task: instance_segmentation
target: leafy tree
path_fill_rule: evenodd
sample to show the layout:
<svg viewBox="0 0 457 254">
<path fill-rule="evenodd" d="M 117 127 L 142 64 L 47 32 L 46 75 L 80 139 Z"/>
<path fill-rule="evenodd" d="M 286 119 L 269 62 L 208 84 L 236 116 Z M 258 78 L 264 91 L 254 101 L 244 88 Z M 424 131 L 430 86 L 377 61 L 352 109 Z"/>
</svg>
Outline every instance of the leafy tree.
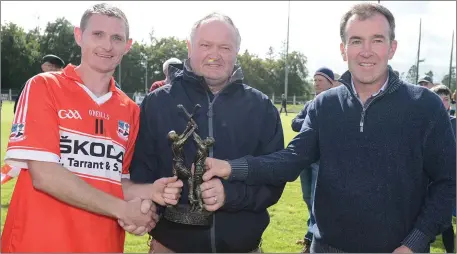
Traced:
<svg viewBox="0 0 457 254">
<path fill-rule="evenodd" d="M 451 69 L 451 73 L 450 88 L 453 93 L 456 89 L 456 67 L 452 67 Z M 443 77 L 442 82 L 442 84 L 448 86 L 449 88 L 449 74 L 447 74 Z"/>
<path fill-rule="evenodd" d="M 2 80 L 3 88 L 11 88 L 17 90 L 22 86 L 27 79 L 40 72 L 40 59 L 47 54 L 53 54 L 62 58 L 66 63 L 79 64 L 81 59 L 81 50 L 74 40 L 74 26 L 64 18 L 58 18 L 53 22 L 49 22 L 42 32 L 38 27 L 27 32 L 12 22 L 1 26 L 1 45 L 2 49 L 1 60 Z M 142 92 L 149 87 L 155 81 L 164 79 L 162 67 L 165 61 L 173 57 L 183 60 L 187 59 L 187 44 L 185 40 L 180 40 L 175 37 L 159 38 L 155 37 L 154 28 L 150 30 L 148 43 L 142 42 L 135 42 L 128 54 L 124 56 L 120 66 L 115 70 L 114 77 L 126 93 Z M 285 57 L 284 50 L 277 52 L 270 46 L 265 58 L 252 54 L 247 50 L 238 56 L 238 63 L 242 67 L 246 83 L 268 95 L 274 94 L 278 96 L 284 92 L 285 68 Z M 288 79 L 288 96 L 311 96 L 311 88 L 308 74 L 306 56 L 299 52 L 288 53 L 289 74 Z"/>
<path fill-rule="evenodd" d="M 244 82 L 249 85 L 259 90 L 268 95 L 270 95 L 274 92 L 272 82 L 276 82 L 274 78 L 273 74 L 269 68 L 268 70 L 267 64 L 263 60 L 259 58 L 256 55 L 250 54 L 247 49 L 243 54 L 238 56 L 238 61 L 243 70 L 244 78 Z"/>
<path fill-rule="evenodd" d="M 429 71 L 425 73 L 425 75 L 431 77 L 433 81 L 434 72 L 433 74 L 433 71 L 429 70 Z"/>
<path fill-rule="evenodd" d="M 39 54 L 38 47 L 32 40 L 28 41 L 26 32 L 20 27 L 13 23 L 8 23 L 1 26 L 1 46 L 2 50 L 1 59 L 1 68 L 2 74 L 1 76 L 2 88 L 19 90 L 22 85 L 31 77 L 38 73 L 39 69 L 34 69 L 34 64 Z"/>
<path fill-rule="evenodd" d="M 187 44 L 185 40 L 180 40 L 174 37 L 170 37 L 166 38 L 155 39 L 157 41 L 147 48 L 145 53 L 148 57 L 148 65 L 150 66 L 149 70 L 148 77 L 151 77 L 151 83 L 155 81 L 164 79 L 165 77 L 162 66 L 165 61 L 171 58 L 177 58 L 183 61 L 187 58 L 188 52 L 187 48 Z"/>
<path fill-rule="evenodd" d="M 81 51 L 80 47 L 76 43 L 74 37 L 74 27 L 67 19 L 63 18 L 59 18 L 53 22 L 48 22 L 43 35 L 40 40 L 41 50 L 42 55 L 51 54 L 57 55 L 64 60 L 66 64 L 71 63 L 76 65 L 80 63 L 81 59 Z"/>
<path fill-rule="evenodd" d="M 406 77 L 406 79 L 409 83 L 414 84 L 415 84 L 417 75 L 417 69 L 416 65 L 412 65 L 408 71 Z"/>
</svg>

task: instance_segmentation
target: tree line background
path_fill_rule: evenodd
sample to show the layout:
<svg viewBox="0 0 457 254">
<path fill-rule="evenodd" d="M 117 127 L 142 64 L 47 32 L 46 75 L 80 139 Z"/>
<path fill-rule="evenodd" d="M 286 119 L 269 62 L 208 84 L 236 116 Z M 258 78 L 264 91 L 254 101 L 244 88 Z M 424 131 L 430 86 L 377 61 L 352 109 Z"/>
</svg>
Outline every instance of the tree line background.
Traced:
<svg viewBox="0 0 457 254">
<path fill-rule="evenodd" d="M 66 63 L 79 64 L 81 55 L 79 46 L 75 43 L 73 32 L 74 27 L 66 18 L 59 18 L 52 22 L 48 22 L 43 32 L 38 28 L 26 31 L 16 24 L 10 22 L 1 25 L 1 89 L 11 89 L 17 91 L 31 77 L 41 72 L 40 63 L 42 57 L 47 54 L 54 54 L 62 58 Z M 165 79 L 162 70 L 162 63 L 173 56 L 184 61 L 187 57 L 187 48 L 185 40 L 180 40 L 174 37 L 158 38 L 153 35 L 155 31 L 151 30 L 148 42 L 134 42 L 130 51 L 123 59 L 121 65 L 121 80 L 119 80 L 119 68 L 117 68 L 114 77 L 122 86 L 122 90 L 129 94 L 145 91 L 145 84 L 149 87 L 155 81 Z M 246 84 L 256 88 L 270 96 L 274 93 L 278 98 L 284 91 L 285 67 L 285 48 L 276 51 L 271 46 L 264 59 L 246 50 L 238 55 L 238 60 L 243 69 Z M 288 95 L 300 97 L 304 100 L 311 99 L 313 95 L 312 78 L 308 72 L 306 55 L 293 50 L 288 56 L 289 67 L 288 88 Z M 408 72 L 399 74 L 401 79 L 414 83 L 416 79 L 416 66 L 412 65 Z M 452 70 L 451 88 L 453 92 L 456 88 L 456 70 L 454 66 Z M 433 80 L 437 83 L 448 85 L 449 75 L 445 75 L 441 81 Z M 433 71 L 429 70 L 426 74 L 433 77 Z M 145 61 L 147 61 L 147 75 L 146 75 Z"/>
<path fill-rule="evenodd" d="M 409 69 L 407 73 L 403 72 L 400 74 L 400 78 L 409 82 L 410 83 L 414 84 L 416 80 L 417 70 L 417 69 L 416 65 L 412 65 Z M 434 74 L 432 70 L 430 70 L 427 72 L 423 74 L 426 75 L 430 76 L 433 80 L 435 84 L 442 84 L 449 87 L 449 74 L 446 74 L 441 81 L 434 78 Z M 453 93 L 456 89 L 456 67 L 452 67 L 451 72 L 451 79 L 450 88 Z M 419 79 L 420 78 L 424 75 L 419 75 Z"/>
<path fill-rule="evenodd" d="M 74 26 L 64 18 L 59 18 L 53 22 L 49 22 L 43 32 L 38 28 L 28 31 L 13 23 L 2 24 L 1 29 L 1 81 L 2 89 L 19 90 L 27 79 L 41 72 L 40 63 L 42 57 L 47 54 L 53 54 L 62 58 L 66 64 L 71 63 L 76 65 L 80 63 L 81 53 L 79 46 L 75 43 L 73 32 Z M 129 53 L 124 56 L 121 65 L 121 80 L 119 80 L 119 68 L 117 68 L 114 77 L 122 86 L 125 93 L 144 92 L 146 75 L 145 61 L 147 61 L 147 78 L 146 82 L 148 89 L 154 81 L 165 79 L 162 70 L 162 63 L 173 56 L 184 61 L 187 57 L 187 46 L 185 40 L 180 40 L 174 37 L 156 38 L 153 29 L 149 35 L 149 42 L 134 42 Z M 284 91 L 285 65 L 285 50 L 275 51 L 271 46 L 264 59 L 247 51 L 239 53 L 238 60 L 242 67 L 245 78 L 245 83 L 260 90 L 270 96 L 274 94 L 279 97 Z M 306 66 L 307 62 L 306 56 L 299 52 L 293 51 L 288 54 L 289 67 L 288 88 L 288 95 L 311 98 L 313 94 L 312 81 Z"/>
</svg>

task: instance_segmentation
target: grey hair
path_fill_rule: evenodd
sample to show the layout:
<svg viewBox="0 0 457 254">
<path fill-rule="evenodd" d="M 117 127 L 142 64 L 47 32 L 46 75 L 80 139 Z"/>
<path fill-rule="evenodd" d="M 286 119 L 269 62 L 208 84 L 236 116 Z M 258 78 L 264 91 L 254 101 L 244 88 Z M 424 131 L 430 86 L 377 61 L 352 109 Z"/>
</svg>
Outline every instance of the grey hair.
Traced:
<svg viewBox="0 0 457 254">
<path fill-rule="evenodd" d="M 210 14 L 197 21 L 193 26 L 190 35 L 190 43 L 192 44 L 197 30 L 202 24 L 209 21 L 216 20 L 224 22 L 230 25 L 234 28 L 236 35 L 236 42 L 237 52 L 240 48 L 241 41 L 241 37 L 238 29 L 234 24 L 234 23 L 231 18 L 226 15 L 214 12 Z"/>
<path fill-rule="evenodd" d="M 80 24 L 80 28 L 84 31 L 87 26 L 87 23 L 90 17 L 94 14 L 98 14 L 110 17 L 114 17 L 123 20 L 125 24 L 126 28 L 126 38 L 128 41 L 129 37 L 129 24 L 127 19 L 126 16 L 123 11 L 116 7 L 108 4 L 106 3 L 101 3 L 93 6 L 87 9 L 84 13 L 81 19 Z"/>
<path fill-rule="evenodd" d="M 171 58 L 169 59 L 163 63 L 163 72 L 166 73 L 168 72 L 168 68 L 170 64 L 181 64 L 182 62 L 182 61 L 176 58 Z"/>
</svg>

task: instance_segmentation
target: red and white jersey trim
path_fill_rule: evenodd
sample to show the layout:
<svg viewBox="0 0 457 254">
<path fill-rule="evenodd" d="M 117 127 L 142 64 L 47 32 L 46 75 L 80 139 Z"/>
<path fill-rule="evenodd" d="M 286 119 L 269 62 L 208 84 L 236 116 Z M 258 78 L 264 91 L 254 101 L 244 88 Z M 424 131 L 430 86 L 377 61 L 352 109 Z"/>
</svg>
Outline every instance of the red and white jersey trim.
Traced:
<svg viewBox="0 0 457 254">
<path fill-rule="evenodd" d="M 21 168 L 28 169 L 27 161 L 32 160 L 34 161 L 51 162 L 59 163 L 59 156 L 53 153 L 45 151 L 41 151 L 29 149 L 25 149 L 18 147 L 11 147 L 6 153 L 5 158 L 5 162 L 12 167 L 16 167 Z"/>
<path fill-rule="evenodd" d="M 14 119 L 13 120 L 13 124 L 16 123 L 23 123 L 26 121 L 26 117 L 28 108 L 28 104 L 30 88 L 32 83 L 32 79 L 29 79 L 27 82 L 21 95 L 24 94 L 24 96 L 21 96 L 17 106 L 18 111 L 15 115 Z"/>
</svg>

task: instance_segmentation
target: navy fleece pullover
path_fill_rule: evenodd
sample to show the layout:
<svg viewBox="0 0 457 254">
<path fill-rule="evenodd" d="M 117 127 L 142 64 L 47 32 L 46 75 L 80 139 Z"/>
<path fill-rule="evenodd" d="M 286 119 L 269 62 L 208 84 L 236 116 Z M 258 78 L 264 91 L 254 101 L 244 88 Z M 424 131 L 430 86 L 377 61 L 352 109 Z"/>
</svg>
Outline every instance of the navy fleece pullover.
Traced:
<svg viewBox="0 0 457 254">
<path fill-rule="evenodd" d="M 301 131 L 290 143 L 286 149 L 269 155 L 256 157 L 248 156 L 235 160 L 229 161 L 232 167 L 231 181 L 242 180 L 249 184 L 279 184 L 295 180 L 304 168 L 308 168 L 311 163 L 320 159 L 320 169 L 315 192 L 315 216 L 320 232 L 317 242 L 345 252 L 391 252 L 403 244 L 416 252 L 424 252 L 428 251 L 431 240 L 448 226 L 455 200 L 456 156 L 456 144 L 448 114 L 438 96 L 427 89 L 402 82 L 391 72 L 387 89 L 370 102 L 363 106 L 356 97 L 351 87 L 351 74 L 347 71 L 339 81 L 344 84 L 319 95 L 311 103 Z"/>
</svg>

